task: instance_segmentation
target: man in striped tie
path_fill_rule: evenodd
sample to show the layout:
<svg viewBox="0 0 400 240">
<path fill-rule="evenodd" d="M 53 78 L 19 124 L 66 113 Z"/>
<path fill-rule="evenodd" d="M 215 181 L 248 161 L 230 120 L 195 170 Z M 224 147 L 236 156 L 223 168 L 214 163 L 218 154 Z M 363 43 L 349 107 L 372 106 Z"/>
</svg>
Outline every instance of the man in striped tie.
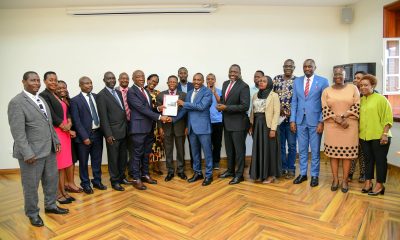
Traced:
<svg viewBox="0 0 400 240">
<path fill-rule="evenodd" d="M 293 94 L 291 106 L 290 127 L 292 132 L 296 132 L 297 134 L 299 152 L 300 172 L 299 176 L 294 180 L 293 184 L 299 184 L 307 180 L 308 162 L 308 149 L 311 148 L 311 170 L 310 168 L 311 179 L 310 186 L 314 187 L 319 184 L 320 158 L 320 146 L 323 129 L 322 109 L 321 102 L 321 97 L 323 90 L 329 86 L 328 80 L 325 78 L 314 74 L 316 67 L 315 63 L 313 59 L 306 59 L 303 64 L 303 68 L 304 76 L 298 77 L 294 80 L 293 89 Z"/>
</svg>

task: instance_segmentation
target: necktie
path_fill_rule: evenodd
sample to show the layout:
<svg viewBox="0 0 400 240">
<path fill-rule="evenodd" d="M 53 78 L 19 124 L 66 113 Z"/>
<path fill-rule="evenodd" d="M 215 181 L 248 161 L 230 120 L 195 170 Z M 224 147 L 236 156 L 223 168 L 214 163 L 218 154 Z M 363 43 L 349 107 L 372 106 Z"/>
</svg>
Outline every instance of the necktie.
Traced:
<svg viewBox="0 0 400 240">
<path fill-rule="evenodd" d="M 199 90 L 194 90 L 192 95 L 191 98 L 191 102 L 192 104 L 194 100 L 196 95 L 197 95 L 198 91 Z"/>
<path fill-rule="evenodd" d="M 124 105 L 124 106 L 126 113 L 127 119 L 129 122 L 130 118 L 130 111 L 129 106 L 127 100 L 127 94 L 128 88 L 122 89 L 121 87 L 122 94 Z"/>
<path fill-rule="evenodd" d="M 99 124 L 99 118 L 95 107 L 90 93 L 87 94 L 87 95 L 89 98 L 89 104 L 90 108 L 93 121 L 96 126 L 100 125 Z"/>
<path fill-rule="evenodd" d="M 48 117 L 43 105 L 40 99 L 38 97 L 37 99 L 37 103 L 40 109 L 46 118 L 47 120 L 48 118 Z"/>
<path fill-rule="evenodd" d="M 174 91 L 170 91 L 170 95 L 174 95 Z"/>
<path fill-rule="evenodd" d="M 229 94 L 231 89 L 234 82 L 235 81 L 231 81 L 229 85 L 225 94 L 225 100 Z"/>
<path fill-rule="evenodd" d="M 304 92 L 305 97 L 307 97 L 309 93 L 310 84 L 310 80 L 308 77 L 307 80 Z"/>
<path fill-rule="evenodd" d="M 122 110 L 123 109 L 124 109 L 116 92 L 115 89 L 112 89 L 112 94 L 120 106 Z"/>
<path fill-rule="evenodd" d="M 142 86 L 141 91 L 142 93 L 145 98 L 150 105 L 148 98 L 147 99 L 147 94 L 146 94 L 144 89 Z"/>
</svg>

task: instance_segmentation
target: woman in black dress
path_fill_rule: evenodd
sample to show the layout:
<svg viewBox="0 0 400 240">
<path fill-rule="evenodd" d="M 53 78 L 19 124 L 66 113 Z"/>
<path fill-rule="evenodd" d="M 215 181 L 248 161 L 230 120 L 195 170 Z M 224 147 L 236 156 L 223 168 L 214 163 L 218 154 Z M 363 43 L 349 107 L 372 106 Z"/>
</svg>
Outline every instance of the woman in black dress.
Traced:
<svg viewBox="0 0 400 240">
<path fill-rule="evenodd" d="M 277 129 L 280 113 L 280 101 L 277 93 L 272 91 L 273 87 L 272 79 L 268 75 L 258 82 L 259 90 L 252 98 L 252 106 L 250 118 L 251 127 L 249 131 L 253 136 L 252 159 L 249 172 L 251 179 L 256 180 L 260 179 L 265 184 L 273 183 L 276 178 L 280 176 L 281 171 L 280 148 Z"/>
</svg>

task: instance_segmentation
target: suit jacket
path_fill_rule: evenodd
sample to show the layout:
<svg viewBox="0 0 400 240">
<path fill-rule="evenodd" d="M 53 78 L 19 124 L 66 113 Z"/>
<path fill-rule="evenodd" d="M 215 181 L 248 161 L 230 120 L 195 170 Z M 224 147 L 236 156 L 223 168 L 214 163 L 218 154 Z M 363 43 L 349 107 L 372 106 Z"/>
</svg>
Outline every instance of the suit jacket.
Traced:
<svg viewBox="0 0 400 240">
<path fill-rule="evenodd" d="M 238 79 L 231 89 L 226 99 L 225 98 L 225 94 L 230 83 L 230 80 L 224 81 L 222 91 L 221 103 L 226 105 L 226 109 L 223 111 L 223 121 L 225 129 L 229 131 L 243 131 L 248 129 L 249 125 L 249 121 L 247 111 L 249 110 L 250 102 L 250 92 L 249 87 L 243 80 Z"/>
<path fill-rule="evenodd" d="M 13 157 L 18 159 L 27 160 L 33 157 L 37 159 L 48 156 L 52 150 L 56 149 L 56 145 L 60 143 L 52 124 L 52 117 L 50 109 L 45 100 L 41 98 L 47 113 L 48 120 L 36 103 L 27 95 L 23 92 L 21 92 L 10 101 L 8 107 L 8 119 L 12 136 L 14 140 L 13 153 Z"/>
<path fill-rule="evenodd" d="M 297 124 L 301 124 L 305 114 L 308 126 L 317 126 L 319 122 L 323 122 L 322 113 L 322 109 L 321 98 L 323 90 L 329 86 L 328 80 L 327 79 L 317 75 L 314 75 L 314 77 L 311 87 L 310 85 L 309 93 L 307 97 L 305 97 L 304 92 L 304 76 L 298 77 L 294 80 L 293 89 L 293 93 L 291 105 L 291 111 L 290 122 L 294 122 Z"/>
<path fill-rule="evenodd" d="M 70 108 L 72 119 L 73 124 L 75 128 L 77 135 L 74 142 L 81 143 L 86 139 L 90 139 L 92 135 L 92 123 L 93 121 L 89 105 L 86 100 L 82 93 L 79 93 L 78 95 L 72 98 L 70 104 Z M 93 93 L 92 94 L 97 104 L 97 95 Z"/>
<path fill-rule="evenodd" d="M 110 92 L 106 87 L 100 91 L 97 95 L 96 102 L 97 102 L 98 112 L 100 119 L 100 126 L 105 137 L 109 137 L 111 136 L 117 139 L 122 139 L 126 138 L 127 132 L 127 123 L 126 114 L 123 103 L 122 94 L 120 91 L 116 90 L 120 103 L 118 103 L 114 96 Z"/>
<path fill-rule="evenodd" d="M 142 93 L 136 85 L 135 85 L 128 89 L 127 99 L 129 107 L 131 111 L 131 118 L 129 124 L 129 134 L 145 133 L 149 133 L 153 130 L 153 126 L 154 122 L 158 120 L 160 114 L 155 112 L 153 108 L 151 103 L 152 98 L 149 92 L 145 88 L 144 90 L 148 97 L 147 99 Z M 150 104 L 148 100 L 148 99 L 150 100 Z"/>
<path fill-rule="evenodd" d="M 266 99 L 265 115 L 267 128 L 268 127 L 272 130 L 276 131 L 277 129 L 280 113 L 280 101 L 279 97 L 277 93 L 271 91 L 269 95 Z M 250 119 L 250 123 L 253 124 L 254 122 L 254 109 L 251 109 Z M 254 106 L 254 102 L 257 98 L 257 94 L 254 94 L 252 100 L 252 106 Z"/>
<path fill-rule="evenodd" d="M 187 82 L 187 93 L 190 93 L 188 92 L 194 89 L 193 83 L 189 82 Z M 177 88 L 178 91 L 181 92 L 182 92 L 182 87 L 180 82 L 179 81 Z"/>
<path fill-rule="evenodd" d="M 57 127 L 63 122 L 64 116 L 64 112 L 61 104 L 59 99 L 56 98 L 53 93 L 52 93 L 47 89 L 46 89 L 39 94 L 47 103 L 48 105 L 49 106 L 53 121 L 53 126 L 57 126 Z M 70 118 L 70 114 L 67 110 L 67 118 Z"/>
<path fill-rule="evenodd" d="M 158 126 L 163 128 L 165 136 L 170 136 L 173 132 L 175 136 L 184 136 L 185 134 L 186 123 L 186 119 L 182 119 L 174 123 L 163 123 L 160 121 Z M 157 106 L 159 106 L 163 105 L 163 99 L 165 94 L 169 95 L 169 90 L 165 90 L 165 91 L 159 93 L 156 98 L 157 102 Z M 179 99 L 184 101 L 186 96 L 186 93 L 177 91 L 178 96 L 179 94 Z M 180 112 L 182 108 L 183 107 L 179 107 L 177 112 Z"/>
<path fill-rule="evenodd" d="M 191 98 L 194 91 L 195 90 L 191 90 L 186 96 L 185 102 L 182 108 L 182 111 L 180 111 L 174 121 L 177 121 L 183 117 L 188 112 L 187 121 L 187 125 L 189 134 L 193 132 L 195 134 L 211 134 L 212 130 L 210 116 L 210 107 L 212 104 L 212 99 L 213 95 L 210 89 L 204 86 L 202 86 L 199 90 L 194 99 L 192 104 L 191 102 Z"/>
</svg>

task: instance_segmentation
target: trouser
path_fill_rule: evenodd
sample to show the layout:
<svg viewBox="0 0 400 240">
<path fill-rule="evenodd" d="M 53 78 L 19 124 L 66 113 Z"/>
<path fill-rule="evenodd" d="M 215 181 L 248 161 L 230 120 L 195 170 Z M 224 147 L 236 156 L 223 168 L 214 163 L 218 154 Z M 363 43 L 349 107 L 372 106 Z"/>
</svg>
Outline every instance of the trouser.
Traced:
<svg viewBox="0 0 400 240">
<path fill-rule="evenodd" d="M 391 141 L 390 137 L 387 144 L 381 145 L 379 140 L 373 140 L 365 141 L 360 139 L 361 146 L 363 150 L 365 156 L 366 164 L 366 179 L 369 180 L 374 179 L 375 164 L 376 166 L 377 183 L 385 183 L 387 175 L 387 156 Z"/>
</svg>

